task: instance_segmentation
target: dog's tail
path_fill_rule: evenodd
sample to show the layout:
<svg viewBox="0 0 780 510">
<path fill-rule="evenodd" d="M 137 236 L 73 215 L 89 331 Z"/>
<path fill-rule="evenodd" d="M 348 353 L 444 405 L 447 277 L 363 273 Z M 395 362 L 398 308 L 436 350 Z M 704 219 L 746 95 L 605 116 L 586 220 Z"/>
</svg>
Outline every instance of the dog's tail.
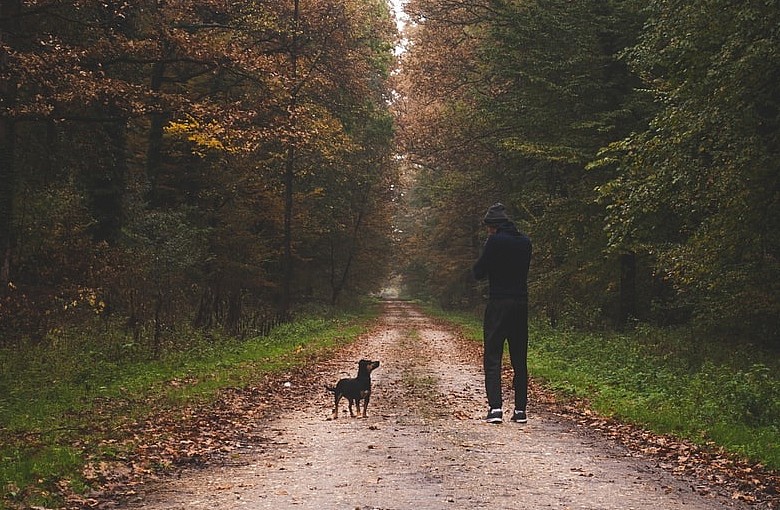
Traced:
<svg viewBox="0 0 780 510">
<path fill-rule="evenodd" d="M 335 393 L 336 391 L 335 387 L 332 387 L 326 384 L 324 386 L 326 390 L 330 392 Z"/>
</svg>

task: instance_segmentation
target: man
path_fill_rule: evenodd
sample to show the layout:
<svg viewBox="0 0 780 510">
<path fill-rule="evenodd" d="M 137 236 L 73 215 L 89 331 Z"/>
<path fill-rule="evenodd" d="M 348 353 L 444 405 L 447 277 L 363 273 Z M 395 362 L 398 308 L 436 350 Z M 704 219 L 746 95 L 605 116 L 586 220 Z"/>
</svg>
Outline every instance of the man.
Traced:
<svg viewBox="0 0 780 510">
<path fill-rule="evenodd" d="M 511 362 L 514 373 L 513 381 L 515 405 L 512 421 L 519 423 L 526 423 L 528 376 L 527 367 L 528 327 L 528 299 L 527 280 L 532 250 L 531 241 L 526 235 L 518 231 L 507 215 L 505 206 L 497 202 L 488 209 L 483 221 L 489 233 L 481 255 L 472 269 L 477 280 L 487 278 L 489 283 L 489 299 L 485 312 L 483 325 L 484 345 L 484 365 L 485 385 L 489 407 L 486 422 L 491 423 L 501 423 L 503 418 L 501 380 L 501 370 L 504 342 L 508 342 Z"/>
</svg>

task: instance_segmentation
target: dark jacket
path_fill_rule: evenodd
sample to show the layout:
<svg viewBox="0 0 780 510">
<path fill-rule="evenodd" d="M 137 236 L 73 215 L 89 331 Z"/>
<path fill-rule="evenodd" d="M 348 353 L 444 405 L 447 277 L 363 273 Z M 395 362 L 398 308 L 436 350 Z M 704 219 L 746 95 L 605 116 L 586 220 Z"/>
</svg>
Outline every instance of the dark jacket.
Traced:
<svg viewBox="0 0 780 510">
<path fill-rule="evenodd" d="M 527 300 L 528 294 L 527 280 L 532 250 L 531 241 L 526 235 L 518 231 L 513 223 L 507 222 L 498 227 L 498 231 L 487 239 L 481 255 L 473 268 L 473 273 L 477 279 L 489 278 L 489 299 L 502 299 L 509 298 Z"/>
</svg>

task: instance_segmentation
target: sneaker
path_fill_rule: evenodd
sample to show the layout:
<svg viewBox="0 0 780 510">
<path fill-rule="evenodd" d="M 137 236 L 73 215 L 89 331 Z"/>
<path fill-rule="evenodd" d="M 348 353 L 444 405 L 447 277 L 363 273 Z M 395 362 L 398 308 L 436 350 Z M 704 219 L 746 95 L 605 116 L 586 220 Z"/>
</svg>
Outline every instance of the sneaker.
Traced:
<svg viewBox="0 0 780 510">
<path fill-rule="evenodd" d="M 490 409 L 487 416 L 486 421 L 488 423 L 502 423 L 502 419 L 503 415 L 502 409 Z"/>
<path fill-rule="evenodd" d="M 526 423 L 527 421 L 527 416 L 525 411 L 517 410 L 515 410 L 513 415 L 511 419 L 511 421 L 518 423 Z"/>
</svg>

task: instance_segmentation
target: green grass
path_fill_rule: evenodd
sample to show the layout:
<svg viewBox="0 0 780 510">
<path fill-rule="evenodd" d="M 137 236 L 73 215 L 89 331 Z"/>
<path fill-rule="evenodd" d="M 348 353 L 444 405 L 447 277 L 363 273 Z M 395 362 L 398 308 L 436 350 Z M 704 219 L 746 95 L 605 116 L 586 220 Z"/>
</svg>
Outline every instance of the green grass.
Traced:
<svg viewBox="0 0 780 510">
<path fill-rule="evenodd" d="M 537 323 L 530 327 L 529 374 L 560 395 L 584 399 L 596 412 L 643 426 L 658 433 L 672 434 L 702 444 L 713 443 L 732 453 L 774 469 L 780 469 L 780 361 L 777 356 L 748 345 L 727 345 L 710 343 L 708 339 L 696 338 L 688 330 L 673 330 L 642 327 L 631 333 L 590 333 L 552 329 Z M 461 327 L 468 338 L 481 341 L 481 323 L 477 317 L 447 313 L 446 318 Z"/>
<path fill-rule="evenodd" d="M 78 491 L 86 489 L 80 473 L 88 457 L 95 454 L 88 445 L 102 444 L 115 425 L 153 412 L 152 407 L 174 408 L 185 403 L 213 400 L 223 388 L 249 386 L 266 374 L 277 373 L 294 367 L 352 341 L 362 333 L 377 311 L 373 310 L 332 318 L 312 317 L 279 326 L 267 336 L 240 341 L 226 337 L 216 337 L 192 331 L 169 335 L 177 341 L 166 347 L 164 354 L 156 357 L 146 346 L 137 344 L 105 327 L 76 331 L 57 331 L 38 345 L 26 345 L 0 350 L 0 508 L 31 505 L 57 506 L 57 484 L 68 483 Z M 101 451 L 101 455 L 110 457 L 113 452 Z"/>
</svg>

